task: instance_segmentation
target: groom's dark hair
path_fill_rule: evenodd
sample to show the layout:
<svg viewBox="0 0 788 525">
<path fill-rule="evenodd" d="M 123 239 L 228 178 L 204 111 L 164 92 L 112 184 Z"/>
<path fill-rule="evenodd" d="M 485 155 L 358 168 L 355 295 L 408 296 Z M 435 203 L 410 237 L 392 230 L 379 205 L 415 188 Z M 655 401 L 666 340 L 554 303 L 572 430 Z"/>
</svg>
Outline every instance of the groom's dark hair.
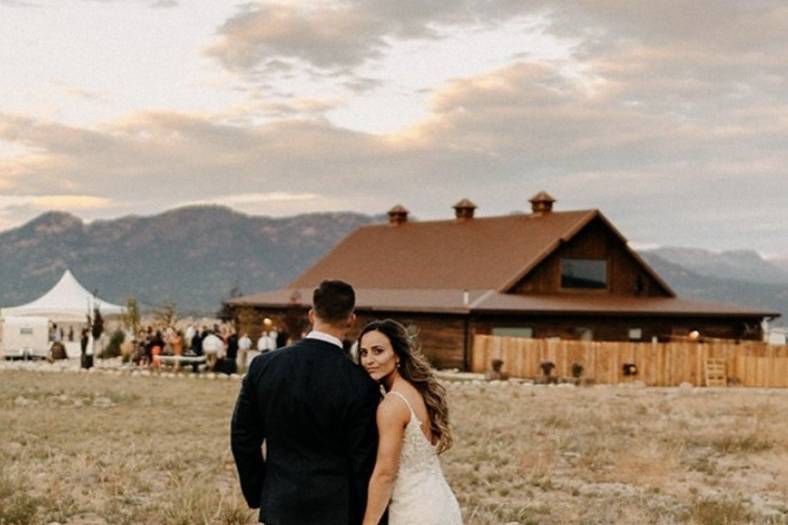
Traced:
<svg viewBox="0 0 788 525">
<path fill-rule="evenodd" d="M 355 304 L 355 293 L 351 285 L 340 280 L 325 280 L 314 290 L 313 297 L 313 306 L 316 314 L 323 321 L 332 324 L 339 323 L 345 321 L 353 311 Z"/>
</svg>

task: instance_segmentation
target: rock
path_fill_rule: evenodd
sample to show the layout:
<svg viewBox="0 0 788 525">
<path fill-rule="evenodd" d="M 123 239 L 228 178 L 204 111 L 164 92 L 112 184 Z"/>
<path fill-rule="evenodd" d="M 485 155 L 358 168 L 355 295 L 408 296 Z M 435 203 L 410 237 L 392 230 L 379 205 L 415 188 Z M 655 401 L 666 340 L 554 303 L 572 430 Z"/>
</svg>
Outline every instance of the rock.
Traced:
<svg viewBox="0 0 788 525">
<path fill-rule="evenodd" d="M 33 401 L 22 396 L 18 396 L 14 401 L 14 405 L 21 407 L 29 406 L 33 404 Z"/>
<path fill-rule="evenodd" d="M 103 408 L 114 406 L 113 402 L 110 398 L 102 396 L 103 397 L 98 397 L 94 399 L 93 404 L 93 406 Z"/>
<path fill-rule="evenodd" d="M 22 452 L 23 448 L 23 444 L 16 442 L 7 442 L 4 446 L 5 451 L 12 455 Z"/>
<path fill-rule="evenodd" d="M 78 515 L 73 517 L 69 520 L 67 525 L 107 525 L 107 522 L 100 516 L 96 514 L 92 513 L 85 513 L 87 514 Z"/>
</svg>

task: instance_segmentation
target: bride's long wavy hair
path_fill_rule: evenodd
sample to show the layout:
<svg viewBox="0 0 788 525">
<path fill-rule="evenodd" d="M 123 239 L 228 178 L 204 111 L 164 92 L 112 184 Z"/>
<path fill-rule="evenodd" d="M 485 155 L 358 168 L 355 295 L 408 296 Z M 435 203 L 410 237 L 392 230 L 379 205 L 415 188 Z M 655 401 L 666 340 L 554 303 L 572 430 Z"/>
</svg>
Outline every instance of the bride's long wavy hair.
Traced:
<svg viewBox="0 0 788 525">
<path fill-rule="evenodd" d="M 362 330 L 358 339 L 359 343 L 365 334 L 373 331 L 377 331 L 386 336 L 390 342 L 394 351 L 399 358 L 400 366 L 398 370 L 400 375 L 417 389 L 423 397 L 428 413 L 432 435 L 438 438 L 437 449 L 439 454 L 449 449 L 453 443 L 448 416 L 448 405 L 446 399 L 446 390 L 437 380 L 431 366 L 416 343 L 415 336 L 411 336 L 403 325 L 391 319 L 371 321 Z M 359 365 L 361 360 L 359 356 Z"/>
</svg>

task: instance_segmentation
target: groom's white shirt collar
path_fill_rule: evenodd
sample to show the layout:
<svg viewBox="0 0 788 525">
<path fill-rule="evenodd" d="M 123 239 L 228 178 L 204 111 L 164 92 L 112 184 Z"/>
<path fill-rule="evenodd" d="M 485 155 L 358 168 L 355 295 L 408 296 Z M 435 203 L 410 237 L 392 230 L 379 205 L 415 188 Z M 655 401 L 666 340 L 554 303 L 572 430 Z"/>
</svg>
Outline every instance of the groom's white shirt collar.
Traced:
<svg viewBox="0 0 788 525">
<path fill-rule="evenodd" d="M 337 346 L 341 349 L 343 348 L 342 342 L 337 338 L 329 334 L 320 331 L 312 330 L 306 335 L 305 339 L 315 339 L 319 340 L 333 344 Z"/>
</svg>

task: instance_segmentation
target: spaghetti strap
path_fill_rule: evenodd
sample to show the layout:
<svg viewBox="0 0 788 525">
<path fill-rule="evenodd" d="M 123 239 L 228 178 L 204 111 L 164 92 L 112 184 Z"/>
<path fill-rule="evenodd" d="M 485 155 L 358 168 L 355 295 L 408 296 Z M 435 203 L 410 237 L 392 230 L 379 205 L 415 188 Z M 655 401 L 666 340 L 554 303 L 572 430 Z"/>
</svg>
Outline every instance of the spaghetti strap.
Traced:
<svg viewBox="0 0 788 525">
<path fill-rule="evenodd" d="M 412 418 L 414 418 L 418 421 L 420 421 L 418 417 L 416 415 L 411 405 L 405 396 L 399 392 L 391 390 L 388 394 L 396 394 L 407 406 L 410 412 Z"/>
</svg>

